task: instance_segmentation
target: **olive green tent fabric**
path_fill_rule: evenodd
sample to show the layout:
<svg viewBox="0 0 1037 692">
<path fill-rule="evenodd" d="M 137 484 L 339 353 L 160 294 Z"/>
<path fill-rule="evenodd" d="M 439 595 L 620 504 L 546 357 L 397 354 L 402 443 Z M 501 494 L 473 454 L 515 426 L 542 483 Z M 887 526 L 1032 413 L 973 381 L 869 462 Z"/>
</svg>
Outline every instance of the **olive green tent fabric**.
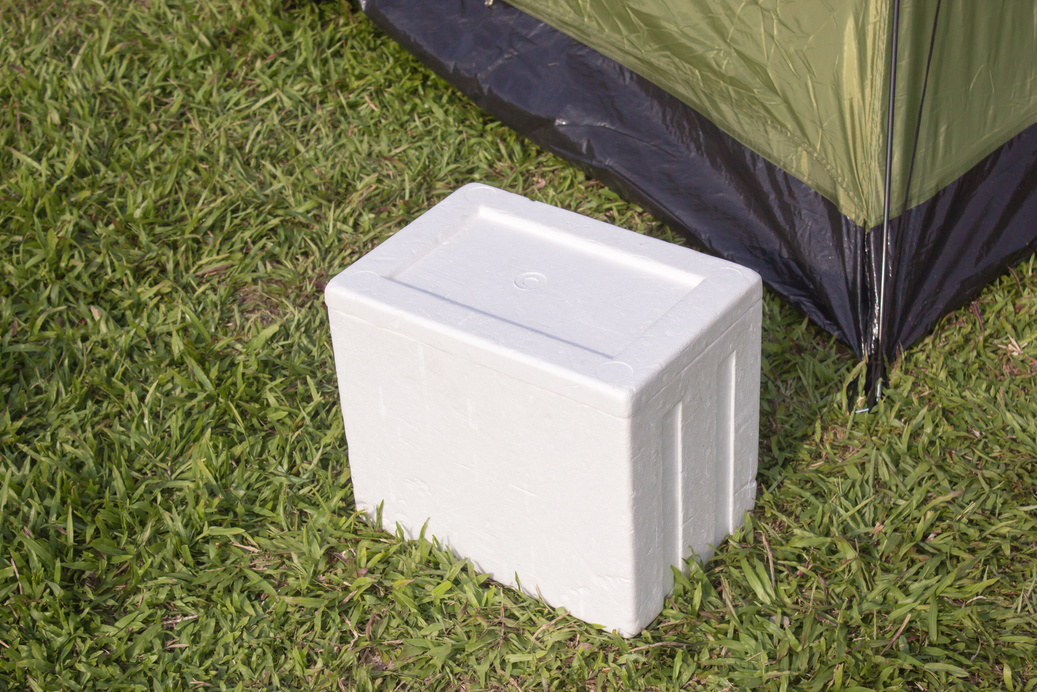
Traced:
<svg viewBox="0 0 1037 692">
<path fill-rule="evenodd" d="M 853 221 L 868 229 L 882 221 L 893 0 L 846 1 L 818 0 L 511 0 L 512 4 L 590 46 L 664 88 L 707 117 L 733 137 L 817 190 Z M 1037 119 L 1037 4 L 1032 0 L 949 0 L 942 5 L 907 207 L 924 201 Z M 892 212 L 896 216 L 902 209 L 936 5 L 935 0 L 902 0 L 895 117 Z"/>
</svg>

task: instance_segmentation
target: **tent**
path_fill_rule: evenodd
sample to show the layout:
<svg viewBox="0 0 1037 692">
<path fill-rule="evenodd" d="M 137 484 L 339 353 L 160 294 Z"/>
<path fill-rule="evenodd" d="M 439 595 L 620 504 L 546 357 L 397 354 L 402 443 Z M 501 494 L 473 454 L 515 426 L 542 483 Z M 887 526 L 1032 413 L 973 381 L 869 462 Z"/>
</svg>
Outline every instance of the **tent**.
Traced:
<svg viewBox="0 0 1037 692">
<path fill-rule="evenodd" d="M 511 0 L 361 0 L 361 7 L 373 21 L 481 107 L 539 145 L 572 160 L 716 254 L 756 269 L 768 284 L 868 360 L 869 381 L 881 383 L 885 362 L 925 334 L 941 316 L 970 300 L 988 281 L 1037 248 L 1037 4 L 1032 0 L 858 0 L 850 2 L 823 0 Z"/>
</svg>

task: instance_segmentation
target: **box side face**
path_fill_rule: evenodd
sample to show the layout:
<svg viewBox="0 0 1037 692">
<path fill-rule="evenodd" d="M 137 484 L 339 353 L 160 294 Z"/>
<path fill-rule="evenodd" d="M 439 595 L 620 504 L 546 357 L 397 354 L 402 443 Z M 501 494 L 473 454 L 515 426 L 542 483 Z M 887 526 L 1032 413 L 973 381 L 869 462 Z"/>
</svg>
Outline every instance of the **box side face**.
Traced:
<svg viewBox="0 0 1037 692">
<path fill-rule="evenodd" d="M 635 414 L 633 421 L 635 522 L 635 543 L 638 547 L 638 592 L 643 594 L 646 622 L 655 617 L 674 585 L 670 565 L 686 571 L 684 561 L 694 554 L 701 561 L 709 560 L 719 542 L 742 524 L 744 512 L 753 508 L 758 457 L 761 308 L 758 304 L 715 340 L 698 358 L 672 377 L 662 391 Z"/>
<path fill-rule="evenodd" d="M 464 358 L 333 309 L 330 316 L 356 505 L 373 517 L 380 505 L 383 527 L 392 532 L 398 522 L 408 537 L 416 537 L 427 520 L 426 535 L 434 536 L 499 581 L 542 596 L 549 604 L 566 606 L 576 617 L 622 630 L 635 610 L 629 420 L 614 417 L 580 402 L 470 362 Z"/>
</svg>

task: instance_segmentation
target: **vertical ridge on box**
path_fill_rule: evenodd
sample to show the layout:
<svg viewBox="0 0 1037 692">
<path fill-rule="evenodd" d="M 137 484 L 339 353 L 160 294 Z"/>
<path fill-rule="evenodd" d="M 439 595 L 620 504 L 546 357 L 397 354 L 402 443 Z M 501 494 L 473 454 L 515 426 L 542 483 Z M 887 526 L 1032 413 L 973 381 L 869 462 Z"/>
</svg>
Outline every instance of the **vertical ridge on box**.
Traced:
<svg viewBox="0 0 1037 692">
<path fill-rule="evenodd" d="M 735 437 L 736 352 L 731 352 L 718 367 L 717 397 L 716 498 L 716 540 L 717 544 L 734 531 L 734 483 L 735 461 L 734 457 Z"/>
<path fill-rule="evenodd" d="M 685 544 L 683 534 L 683 502 L 682 481 L 683 475 L 682 402 L 677 402 L 664 417 L 661 434 L 663 447 L 661 456 L 662 468 L 661 501 L 663 558 L 668 565 L 680 565 L 684 557 Z"/>
<path fill-rule="evenodd" d="M 760 336 L 762 284 L 756 273 L 721 260 L 482 185 L 465 186 L 332 279 L 325 290 L 356 506 L 390 532 L 401 526 L 404 537 L 432 536 L 500 583 L 513 586 L 583 619 L 631 637 L 656 618 L 673 586 L 673 572 L 691 552 L 705 560 L 752 505 L 757 459 Z"/>
</svg>

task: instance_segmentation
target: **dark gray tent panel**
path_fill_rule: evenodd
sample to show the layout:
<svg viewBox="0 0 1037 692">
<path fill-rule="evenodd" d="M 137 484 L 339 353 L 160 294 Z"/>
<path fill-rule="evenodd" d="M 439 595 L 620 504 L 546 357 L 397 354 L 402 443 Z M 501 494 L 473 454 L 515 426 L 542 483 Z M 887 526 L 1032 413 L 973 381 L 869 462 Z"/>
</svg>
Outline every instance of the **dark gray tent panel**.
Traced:
<svg viewBox="0 0 1037 692">
<path fill-rule="evenodd" d="M 878 0 L 831 4 L 825 0 L 749 5 L 731 0 L 647 0 L 636 4 L 610 0 L 516 0 L 530 15 L 498 0 L 361 0 L 364 11 L 378 25 L 484 109 L 540 145 L 579 164 L 720 256 L 753 267 L 773 287 L 826 329 L 842 337 L 880 375 L 880 363 L 923 336 L 942 315 L 961 305 L 1006 267 L 1037 249 L 1037 6 L 1030 0 L 993 0 L 984 3 Z M 888 143 L 891 223 L 883 228 Z"/>
</svg>

